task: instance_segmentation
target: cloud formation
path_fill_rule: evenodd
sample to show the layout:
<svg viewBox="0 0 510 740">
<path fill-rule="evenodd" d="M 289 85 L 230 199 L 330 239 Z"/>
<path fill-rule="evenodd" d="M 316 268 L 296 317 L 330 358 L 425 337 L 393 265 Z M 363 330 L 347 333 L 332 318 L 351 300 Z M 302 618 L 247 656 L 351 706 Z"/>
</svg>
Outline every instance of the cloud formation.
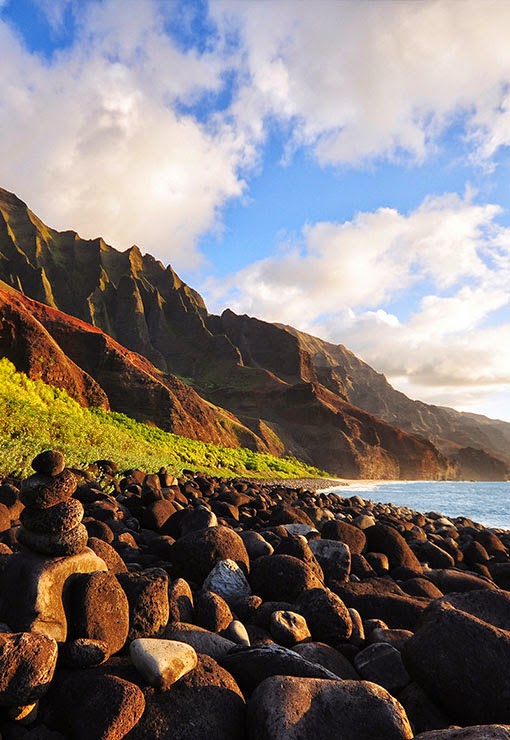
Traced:
<svg viewBox="0 0 510 740">
<path fill-rule="evenodd" d="M 301 242 L 283 246 L 275 256 L 256 262 L 220 284 L 209 281 L 206 291 L 219 311 L 223 305 L 267 320 L 286 323 L 336 343 L 344 344 L 411 394 L 441 404 L 455 396 L 457 403 L 468 408 L 484 394 L 499 392 L 508 394 L 510 387 L 510 229 L 497 226 L 498 206 L 473 204 L 469 193 L 463 198 L 453 194 L 427 199 L 408 216 L 384 207 L 373 213 L 358 213 L 354 220 L 342 223 L 317 223 L 304 228 Z"/>
<path fill-rule="evenodd" d="M 273 0 L 270 20 L 265 2 L 240 3 L 235 0 L 221 0 L 213 5 L 221 27 L 238 26 L 244 41 L 251 86 L 242 92 L 238 113 L 271 115 L 294 124 L 290 147 L 310 146 L 322 164 L 355 164 L 376 158 L 409 157 L 420 162 L 429 154 L 447 128 L 459 121 L 472 146 L 472 156 L 486 161 L 501 147 L 510 145 L 510 52 L 506 39 L 510 18 L 510 6 L 506 0 L 463 0 L 462 11 L 455 0 L 435 2 L 370 2 L 323 0 L 319 3 Z"/>
<path fill-rule="evenodd" d="M 164 19 L 151 2 L 136 3 L 136 13 L 124 13 L 117 1 L 83 6 L 73 47 L 55 53 L 51 61 L 29 52 L 8 25 L 0 21 L 0 46 L 2 50 L 0 116 L 2 186 L 15 191 L 56 228 L 75 228 L 86 237 L 101 235 L 112 244 L 123 249 L 136 242 L 163 259 L 171 259 L 183 267 L 196 263 L 201 258 L 195 247 L 198 236 L 216 225 L 219 210 L 229 198 L 241 195 L 244 185 L 237 171 L 241 157 L 237 141 L 225 126 L 211 133 L 192 116 L 179 113 L 178 103 L 221 87 L 222 58 L 179 51 L 164 31 Z"/>
<path fill-rule="evenodd" d="M 201 264 L 200 239 L 211 230 L 221 230 L 225 204 L 248 193 L 251 174 L 260 174 L 268 131 L 276 127 L 285 140 L 287 165 L 300 148 L 319 166 L 338 168 L 377 167 L 383 162 L 419 164 L 454 141 L 456 156 L 489 173 L 510 145 L 510 3 L 506 0 L 463 0 L 460 13 L 457 0 L 422 2 L 338 0 L 250 2 L 212 0 L 209 5 L 208 34 L 197 44 L 185 44 L 170 30 L 183 8 L 175 2 L 151 0 L 124 0 L 35 0 L 55 36 L 64 33 L 70 12 L 75 26 L 67 44 L 47 55 L 33 53 L 7 18 L 6 1 L 0 0 L 0 185 L 16 192 L 50 225 L 60 229 L 75 228 L 85 237 L 101 236 L 120 249 L 135 243 L 181 271 Z M 441 401 L 464 394 L 466 407 L 482 392 L 509 388 L 508 325 L 509 231 L 498 226 L 499 205 L 479 202 L 468 195 L 430 196 L 409 214 L 390 207 L 360 213 L 352 219 L 303 224 L 302 239 L 282 245 L 275 255 L 248 266 L 220 284 L 207 284 L 212 309 L 228 302 L 239 311 L 289 323 L 348 345 L 415 395 Z"/>
</svg>

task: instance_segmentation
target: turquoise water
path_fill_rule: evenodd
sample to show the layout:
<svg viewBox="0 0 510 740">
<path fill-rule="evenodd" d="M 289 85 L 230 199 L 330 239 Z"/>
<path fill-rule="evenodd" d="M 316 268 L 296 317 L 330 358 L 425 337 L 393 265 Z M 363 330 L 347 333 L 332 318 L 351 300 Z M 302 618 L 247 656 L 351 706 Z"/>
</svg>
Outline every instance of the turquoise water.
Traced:
<svg viewBox="0 0 510 740">
<path fill-rule="evenodd" d="M 470 482 L 412 481 L 410 482 L 392 482 L 376 484 L 353 485 L 348 487 L 336 487 L 327 490 L 337 493 L 343 497 L 357 495 L 375 502 L 390 503 L 400 506 L 406 506 L 423 513 L 432 511 L 439 512 L 449 517 L 464 516 L 487 526 L 510 529 L 510 482 Z"/>
</svg>

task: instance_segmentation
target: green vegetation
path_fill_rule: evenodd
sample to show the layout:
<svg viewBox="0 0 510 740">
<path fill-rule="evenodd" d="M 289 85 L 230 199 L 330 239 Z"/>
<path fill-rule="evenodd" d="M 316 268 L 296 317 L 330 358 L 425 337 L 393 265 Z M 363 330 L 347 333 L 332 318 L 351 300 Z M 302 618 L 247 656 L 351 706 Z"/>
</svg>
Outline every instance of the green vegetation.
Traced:
<svg viewBox="0 0 510 740">
<path fill-rule="evenodd" d="M 68 466 L 82 467 L 98 459 L 112 459 L 123 469 L 137 467 L 152 472 L 164 466 L 178 475 L 184 468 L 216 475 L 269 478 L 324 477 L 325 473 L 291 458 L 279 458 L 241 448 L 225 448 L 181 437 L 135 421 L 125 415 L 94 408 L 88 409 L 82 407 L 64 392 L 38 381 L 33 381 L 17 371 L 11 363 L 4 358 L 0 360 L 0 477 L 10 474 L 27 475 L 31 472 L 30 461 L 43 449 L 56 448 L 64 452 Z"/>
</svg>

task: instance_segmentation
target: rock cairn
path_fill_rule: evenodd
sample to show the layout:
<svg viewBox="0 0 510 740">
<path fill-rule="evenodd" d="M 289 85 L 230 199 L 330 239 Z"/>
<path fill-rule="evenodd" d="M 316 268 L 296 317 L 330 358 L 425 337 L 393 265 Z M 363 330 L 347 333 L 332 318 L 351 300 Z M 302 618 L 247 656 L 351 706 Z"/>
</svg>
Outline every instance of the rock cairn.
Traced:
<svg viewBox="0 0 510 740">
<path fill-rule="evenodd" d="M 21 526 L 18 533 L 18 541 L 34 552 L 54 557 L 77 555 L 85 550 L 87 544 L 88 536 L 86 528 L 81 524 L 84 514 L 83 504 L 73 497 L 78 485 L 77 477 L 69 470 L 64 468 L 64 456 L 59 451 L 47 451 L 40 454 L 33 460 L 32 467 L 36 472 L 22 483 L 20 498 L 25 507 L 20 516 Z"/>
<path fill-rule="evenodd" d="M 0 725 L 1 740 L 267 740 L 510 740 L 510 532 L 487 528 L 464 517 L 454 518 L 312 490 L 303 482 L 274 483 L 221 479 L 188 473 L 178 480 L 164 470 L 152 475 L 136 469 L 121 475 L 107 459 L 71 477 L 60 454 L 50 451 L 34 459 L 35 474 L 26 481 L 7 481 L 0 485 Z"/>
</svg>

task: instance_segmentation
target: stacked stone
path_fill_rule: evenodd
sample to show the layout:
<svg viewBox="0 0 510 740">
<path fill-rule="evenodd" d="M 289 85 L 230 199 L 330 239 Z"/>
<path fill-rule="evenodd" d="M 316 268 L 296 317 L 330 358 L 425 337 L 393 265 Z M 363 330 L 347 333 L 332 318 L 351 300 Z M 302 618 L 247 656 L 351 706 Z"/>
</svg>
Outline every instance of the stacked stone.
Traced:
<svg viewBox="0 0 510 740">
<path fill-rule="evenodd" d="M 19 542 L 32 551 L 49 557 L 59 557 L 79 554 L 86 548 L 88 537 L 87 529 L 81 523 L 84 513 L 83 505 L 76 499 L 72 498 L 77 488 L 77 480 L 75 475 L 64 467 L 64 458 L 61 452 L 49 450 L 35 456 L 31 466 L 36 472 L 22 483 L 20 498 L 25 507 L 20 516 L 21 526 L 18 533 Z"/>
</svg>

